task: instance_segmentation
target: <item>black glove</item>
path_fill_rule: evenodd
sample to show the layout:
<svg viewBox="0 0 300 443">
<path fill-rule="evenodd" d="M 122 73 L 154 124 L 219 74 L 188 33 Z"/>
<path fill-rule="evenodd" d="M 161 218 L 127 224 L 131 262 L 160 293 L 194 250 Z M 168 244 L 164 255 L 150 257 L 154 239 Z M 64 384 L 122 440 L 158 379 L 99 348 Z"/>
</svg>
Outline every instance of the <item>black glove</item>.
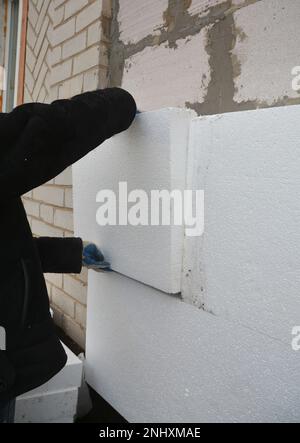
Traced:
<svg viewBox="0 0 300 443">
<path fill-rule="evenodd" d="M 108 138 L 129 128 L 136 115 L 136 105 L 132 96 L 121 88 L 109 88 L 102 90 L 98 90 L 81 94 L 69 99 L 55 101 L 51 104 L 33 103 L 21 105 L 8 114 L 0 114 L 0 134 L 1 138 L 0 159 L 0 199 L 5 199 L 21 195 L 45 183 L 58 175 L 66 168 L 97 147 Z"/>
</svg>

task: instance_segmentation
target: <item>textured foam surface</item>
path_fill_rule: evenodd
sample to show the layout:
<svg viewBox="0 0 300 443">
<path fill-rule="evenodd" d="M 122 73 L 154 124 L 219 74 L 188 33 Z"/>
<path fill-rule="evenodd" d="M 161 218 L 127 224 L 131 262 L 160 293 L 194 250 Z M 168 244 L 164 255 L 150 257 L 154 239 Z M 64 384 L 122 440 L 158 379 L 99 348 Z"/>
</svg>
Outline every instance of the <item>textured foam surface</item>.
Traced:
<svg viewBox="0 0 300 443">
<path fill-rule="evenodd" d="M 75 234 L 95 243 L 101 247 L 107 260 L 111 262 L 113 269 L 127 276 L 143 282 L 168 293 L 180 293 L 184 230 L 182 226 L 99 226 L 96 221 L 96 212 L 101 204 L 96 202 L 97 191 L 106 189 L 115 191 L 118 203 L 119 189 L 119 182 L 128 182 L 128 192 L 135 190 L 145 190 L 149 198 L 152 190 L 184 190 L 186 175 L 186 159 L 189 129 L 192 112 L 178 109 L 166 109 L 161 111 L 149 112 L 138 115 L 132 127 L 124 133 L 114 137 L 98 149 L 92 152 L 73 167 L 75 226 Z M 132 203 L 128 203 L 128 208 L 132 207 Z"/>
<path fill-rule="evenodd" d="M 190 174 L 188 187 L 205 190 L 205 230 L 202 238 L 186 239 L 185 251 L 184 296 L 190 300 L 197 300 L 200 296 L 205 308 L 216 315 L 231 319 L 286 342 L 290 342 L 292 328 L 300 322 L 300 238 L 299 231 L 300 209 L 300 106 L 288 106 L 254 111 L 233 113 L 203 118 L 194 119 L 191 125 L 191 138 L 189 166 Z"/>
<path fill-rule="evenodd" d="M 226 421 L 247 422 L 299 422 L 299 404 L 300 390 L 298 381 L 300 365 L 299 354 L 292 347 L 292 329 L 299 324 L 300 262 L 300 245 L 299 226 L 300 204 L 299 196 L 300 184 L 300 106 L 277 108 L 197 118 L 191 122 L 191 134 L 187 158 L 187 186 L 191 189 L 205 189 L 205 230 L 202 238 L 185 238 L 182 251 L 184 267 L 182 283 L 183 299 L 197 306 L 192 306 L 175 297 L 116 273 L 101 275 L 91 272 L 89 279 L 87 346 L 87 374 L 89 383 L 130 422 L 222 422 Z M 148 277 L 147 259 L 149 249 L 145 249 L 139 268 Z M 172 255 L 164 255 L 155 244 L 164 267 L 171 267 Z M 160 289 L 160 272 L 153 272 L 153 286 Z M 152 138 L 151 128 L 144 127 L 144 140 Z M 162 245 L 170 238 L 167 230 L 161 238 Z M 125 146 L 133 141 L 134 128 L 127 140 Z M 120 236 L 120 248 L 129 245 Z M 137 280 L 146 281 L 138 272 Z M 180 244 L 180 235 L 173 244 Z M 140 235 L 135 227 L 133 234 Z M 165 171 L 159 170 L 162 178 Z M 150 259 L 153 250 L 149 248 Z M 113 236 L 107 240 L 114 242 Z M 129 261 L 133 259 L 129 251 Z"/>
<path fill-rule="evenodd" d="M 298 353 L 292 350 L 290 343 L 286 344 L 233 322 L 227 321 L 182 302 L 176 297 L 168 295 L 127 278 L 113 273 L 105 275 L 90 272 L 89 285 L 87 345 L 87 378 L 89 383 L 130 422 L 212 422 L 237 421 L 278 422 L 283 421 L 300 422 L 299 401 L 300 391 L 299 382 L 300 361 Z"/>
</svg>

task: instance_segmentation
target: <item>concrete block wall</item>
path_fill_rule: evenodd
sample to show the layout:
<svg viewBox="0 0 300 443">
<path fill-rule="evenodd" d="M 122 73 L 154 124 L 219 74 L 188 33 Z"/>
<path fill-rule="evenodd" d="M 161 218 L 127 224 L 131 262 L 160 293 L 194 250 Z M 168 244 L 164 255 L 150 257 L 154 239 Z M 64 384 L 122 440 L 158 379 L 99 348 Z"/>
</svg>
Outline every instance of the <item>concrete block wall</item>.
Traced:
<svg viewBox="0 0 300 443">
<path fill-rule="evenodd" d="M 110 62 L 110 82 L 115 85 L 121 85 L 133 93 L 136 98 L 140 109 L 146 111 L 171 106 L 185 106 L 194 110 L 200 115 L 239 111 L 263 107 L 287 105 L 300 103 L 299 92 L 292 90 L 292 68 L 299 65 L 298 51 L 300 40 L 298 29 L 300 14 L 300 2 L 290 0 L 141 0 L 137 2 L 128 0 L 114 0 L 112 27 L 112 50 Z"/>
<path fill-rule="evenodd" d="M 67 98 L 85 91 L 107 86 L 107 72 L 108 58 L 107 51 L 110 8 L 108 0 L 29 0 L 25 85 L 25 102 L 38 101 L 48 103 L 59 98 Z M 34 234 L 38 236 L 73 236 L 72 172 L 70 168 L 45 185 L 27 194 L 24 198 L 25 207 Z M 84 348 L 85 342 L 86 310 L 86 271 L 79 275 L 46 275 L 47 284 L 56 322 L 61 326 L 70 337 Z"/>
</svg>

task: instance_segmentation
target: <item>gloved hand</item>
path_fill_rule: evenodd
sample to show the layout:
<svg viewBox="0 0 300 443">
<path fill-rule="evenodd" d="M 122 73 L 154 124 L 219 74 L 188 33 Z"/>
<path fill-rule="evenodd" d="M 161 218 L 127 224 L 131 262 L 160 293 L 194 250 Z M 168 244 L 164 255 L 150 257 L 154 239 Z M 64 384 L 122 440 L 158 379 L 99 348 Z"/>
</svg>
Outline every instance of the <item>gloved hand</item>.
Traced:
<svg viewBox="0 0 300 443">
<path fill-rule="evenodd" d="M 101 251 L 95 244 L 88 242 L 83 242 L 83 266 L 87 267 L 88 269 L 92 269 L 99 272 L 110 271 L 110 263 L 106 262 L 104 257 Z"/>
</svg>

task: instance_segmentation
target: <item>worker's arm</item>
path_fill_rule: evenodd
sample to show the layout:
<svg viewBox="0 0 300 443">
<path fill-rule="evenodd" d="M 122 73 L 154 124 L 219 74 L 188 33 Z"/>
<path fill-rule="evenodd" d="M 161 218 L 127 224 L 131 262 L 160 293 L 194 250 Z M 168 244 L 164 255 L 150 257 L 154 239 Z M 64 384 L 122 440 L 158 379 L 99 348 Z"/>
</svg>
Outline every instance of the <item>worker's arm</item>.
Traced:
<svg viewBox="0 0 300 443">
<path fill-rule="evenodd" d="M 65 238 L 43 237 L 33 239 L 37 247 L 42 267 L 44 273 L 80 273 L 82 269 L 83 243 L 80 238 Z"/>
<path fill-rule="evenodd" d="M 50 104 L 34 103 L 20 105 L 9 114 L 1 114 L 0 121 L 0 134 L 1 138 L 0 157 L 0 196 L 1 200 L 17 197 L 45 183 L 56 176 L 69 166 L 97 147 L 108 138 L 129 128 L 136 114 L 136 105 L 132 96 L 121 88 L 109 88 L 77 95 L 71 99 L 57 100 Z"/>
<path fill-rule="evenodd" d="M 100 249 L 95 244 L 87 242 L 83 242 L 80 238 L 66 238 L 44 237 L 34 239 L 37 247 L 42 267 L 43 273 L 80 273 L 83 266 L 96 271 L 105 271 L 110 269 L 110 264 L 105 259 Z"/>
</svg>

